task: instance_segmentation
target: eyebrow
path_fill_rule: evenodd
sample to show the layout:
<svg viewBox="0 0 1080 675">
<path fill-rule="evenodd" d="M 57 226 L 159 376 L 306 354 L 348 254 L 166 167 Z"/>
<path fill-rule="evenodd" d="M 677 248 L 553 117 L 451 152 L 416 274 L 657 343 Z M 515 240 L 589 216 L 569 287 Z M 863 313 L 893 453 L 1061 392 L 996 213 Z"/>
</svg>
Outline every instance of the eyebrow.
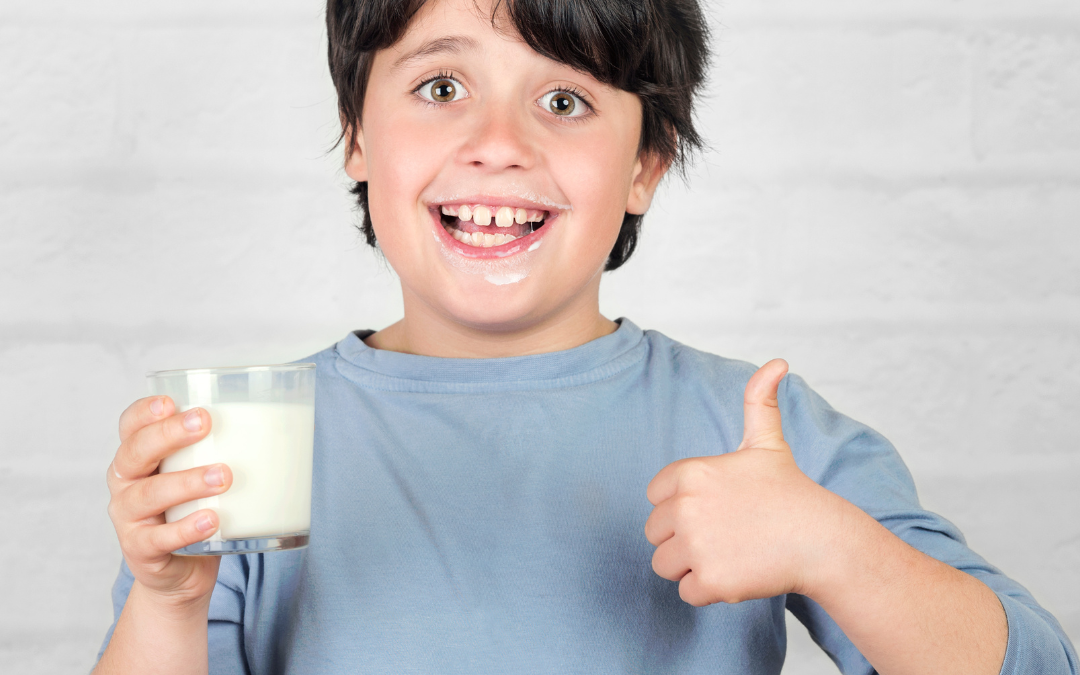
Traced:
<svg viewBox="0 0 1080 675">
<path fill-rule="evenodd" d="M 447 36 L 428 41 L 398 58 L 391 67 L 392 70 L 397 70 L 406 66 L 417 60 L 436 54 L 447 53 L 454 54 L 469 50 L 477 50 L 480 46 L 479 42 L 469 36 Z"/>
</svg>

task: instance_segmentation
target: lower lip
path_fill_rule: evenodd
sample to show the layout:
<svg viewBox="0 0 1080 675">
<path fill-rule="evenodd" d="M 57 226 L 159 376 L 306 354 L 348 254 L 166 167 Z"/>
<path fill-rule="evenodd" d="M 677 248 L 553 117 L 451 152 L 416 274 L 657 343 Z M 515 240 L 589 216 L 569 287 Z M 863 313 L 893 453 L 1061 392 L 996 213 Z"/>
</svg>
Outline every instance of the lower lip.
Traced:
<svg viewBox="0 0 1080 675">
<path fill-rule="evenodd" d="M 477 259 L 497 259 L 509 257 L 525 251 L 538 242 L 558 218 L 558 214 L 548 217 L 541 228 L 525 236 L 499 246 L 485 247 L 468 246 L 453 238 L 446 230 L 442 222 L 439 208 L 429 209 L 439 241 L 462 256 Z"/>
</svg>

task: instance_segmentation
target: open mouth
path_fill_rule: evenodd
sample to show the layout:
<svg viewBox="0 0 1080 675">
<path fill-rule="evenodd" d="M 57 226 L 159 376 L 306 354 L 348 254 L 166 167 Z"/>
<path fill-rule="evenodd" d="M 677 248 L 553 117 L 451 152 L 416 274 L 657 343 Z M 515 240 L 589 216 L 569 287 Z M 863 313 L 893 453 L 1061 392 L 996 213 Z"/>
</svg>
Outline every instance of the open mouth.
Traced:
<svg viewBox="0 0 1080 675">
<path fill-rule="evenodd" d="M 441 225 L 447 234 L 463 246 L 478 249 L 501 249 L 492 253 L 515 252 L 521 245 L 537 238 L 532 236 L 553 218 L 553 214 L 547 210 L 501 205 L 469 204 L 441 204 L 437 206 Z"/>
</svg>

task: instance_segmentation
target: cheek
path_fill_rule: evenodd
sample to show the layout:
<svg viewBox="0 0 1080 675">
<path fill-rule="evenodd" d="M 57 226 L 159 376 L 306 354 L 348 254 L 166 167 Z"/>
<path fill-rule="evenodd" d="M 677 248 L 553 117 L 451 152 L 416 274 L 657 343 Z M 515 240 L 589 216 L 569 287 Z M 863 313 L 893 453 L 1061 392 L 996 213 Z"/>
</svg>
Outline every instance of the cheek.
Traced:
<svg viewBox="0 0 1080 675">
<path fill-rule="evenodd" d="M 625 212 L 635 155 L 627 152 L 627 148 L 636 148 L 637 139 L 626 140 L 617 130 L 601 135 L 582 135 L 580 141 L 560 145 L 557 156 L 553 156 L 552 166 L 563 167 L 557 172 L 559 184 L 565 187 L 569 201 L 576 206 L 573 216 L 574 238 L 577 242 L 599 250 L 599 256 L 605 258 L 618 235 Z"/>
<path fill-rule="evenodd" d="M 369 207 L 379 240 L 384 249 L 398 239 L 418 235 L 419 229 L 414 227 L 393 227 L 396 222 L 414 219 L 418 211 L 418 196 L 437 174 L 441 165 L 440 144 L 445 142 L 436 129 L 431 129 L 406 114 L 386 119 L 373 116 L 365 126 L 365 138 L 370 139 L 368 144 L 369 190 Z"/>
</svg>

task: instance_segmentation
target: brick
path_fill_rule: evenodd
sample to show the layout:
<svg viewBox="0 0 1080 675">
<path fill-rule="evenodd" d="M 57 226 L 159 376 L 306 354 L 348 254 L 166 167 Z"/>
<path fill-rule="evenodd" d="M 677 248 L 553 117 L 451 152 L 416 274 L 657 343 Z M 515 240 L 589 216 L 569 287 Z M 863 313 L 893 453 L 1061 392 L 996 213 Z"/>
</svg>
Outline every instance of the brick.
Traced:
<svg viewBox="0 0 1080 675">
<path fill-rule="evenodd" d="M 733 166 L 790 166 L 822 168 L 853 165 L 870 168 L 964 162 L 969 156 L 970 47 L 962 33 L 906 27 L 888 31 L 842 26 L 771 26 L 738 30 L 734 27 L 718 31 L 713 81 L 701 111 L 703 127 L 720 163 L 729 158 Z"/>
<path fill-rule="evenodd" d="M 980 34 L 977 44 L 979 52 L 975 72 L 973 139 L 979 155 L 991 160 L 1019 156 L 1067 156 L 1075 162 L 1080 152 L 1080 129 L 1074 122 L 1080 115 L 1080 24 L 1069 30 L 1056 29 L 1037 32 L 990 30 Z"/>
<path fill-rule="evenodd" d="M 116 118 L 116 102 L 120 92 L 117 75 L 122 66 L 122 58 L 116 48 L 116 40 L 107 31 L 85 32 L 73 28 L 43 27 L 20 28 L 3 24 L 0 28 L 0 61 L 6 65 L 0 72 L 0 89 L 3 93 L 3 104 L 0 108 L 0 164 L 6 164 L 18 155 L 27 156 L 49 153 L 84 156 L 107 152 L 111 146 Z"/>
<path fill-rule="evenodd" d="M 117 430 L 119 415 L 130 402 L 142 395 L 141 390 L 132 390 L 123 356 L 116 347 L 76 342 L 49 344 L 45 341 L 0 343 L 0 379 L 5 385 L 0 391 L 0 407 L 8 421 L 4 426 L 4 452 L 0 457 L 0 467 L 25 473 L 38 473 L 42 479 L 55 474 L 91 475 L 95 486 L 103 487 L 105 471 L 118 445 Z"/>
</svg>

